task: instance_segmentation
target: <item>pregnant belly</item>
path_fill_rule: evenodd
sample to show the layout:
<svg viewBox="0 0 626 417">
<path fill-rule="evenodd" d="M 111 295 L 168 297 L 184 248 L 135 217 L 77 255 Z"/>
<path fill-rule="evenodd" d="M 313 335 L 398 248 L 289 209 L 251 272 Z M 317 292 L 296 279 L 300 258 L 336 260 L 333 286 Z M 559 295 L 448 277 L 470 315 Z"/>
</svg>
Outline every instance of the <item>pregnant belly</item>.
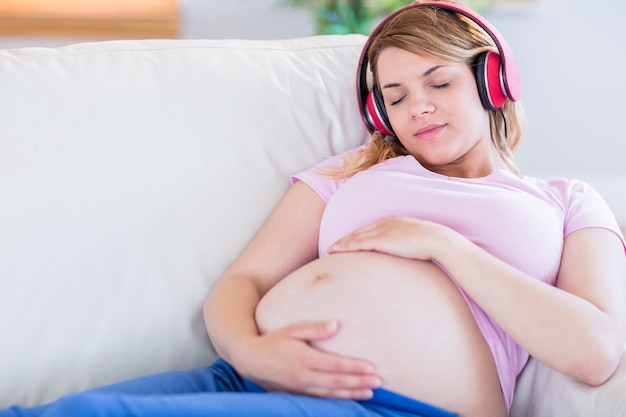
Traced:
<svg viewBox="0 0 626 417">
<path fill-rule="evenodd" d="M 256 317 L 260 331 L 265 332 L 298 322 L 332 320 L 339 321 L 339 331 L 333 338 L 313 344 L 318 348 L 343 355 L 365 359 L 374 364 L 387 389 L 430 403 L 465 416 L 502 416 L 506 414 L 494 361 L 490 351 L 463 297 L 456 286 L 444 272 L 433 263 L 406 259 L 373 252 L 355 252 L 327 256 L 307 264 L 284 278 L 264 296 L 257 308 Z"/>
</svg>

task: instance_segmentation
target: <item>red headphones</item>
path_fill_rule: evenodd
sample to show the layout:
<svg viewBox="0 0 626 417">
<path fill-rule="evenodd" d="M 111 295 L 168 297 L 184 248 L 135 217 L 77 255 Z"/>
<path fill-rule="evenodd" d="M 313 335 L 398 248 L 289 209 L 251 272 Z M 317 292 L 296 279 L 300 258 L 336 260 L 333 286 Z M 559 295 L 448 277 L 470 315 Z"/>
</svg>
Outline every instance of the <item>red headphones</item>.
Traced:
<svg viewBox="0 0 626 417">
<path fill-rule="evenodd" d="M 427 7 L 454 12 L 465 16 L 481 27 L 493 40 L 499 52 L 491 51 L 477 55 L 475 63 L 475 75 L 480 99 L 484 107 L 488 110 L 494 110 L 502 108 L 507 100 L 515 101 L 519 100 L 521 93 L 521 82 L 516 60 L 510 47 L 498 30 L 494 27 L 484 18 L 466 6 L 459 4 L 436 2 L 413 3 L 398 10 L 387 17 L 375 28 L 363 47 L 359 61 L 357 72 L 357 97 L 362 118 L 370 132 L 379 131 L 388 136 L 395 136 L 387 115 L 382 96 L 378 87 L 375 83 L 370 91 L 367 81 L 367 74 L 369 67 L 367 56 L 369 48 L 373 40 L 389 21 L 404 11 L 418 7 Z"/>
</svg>

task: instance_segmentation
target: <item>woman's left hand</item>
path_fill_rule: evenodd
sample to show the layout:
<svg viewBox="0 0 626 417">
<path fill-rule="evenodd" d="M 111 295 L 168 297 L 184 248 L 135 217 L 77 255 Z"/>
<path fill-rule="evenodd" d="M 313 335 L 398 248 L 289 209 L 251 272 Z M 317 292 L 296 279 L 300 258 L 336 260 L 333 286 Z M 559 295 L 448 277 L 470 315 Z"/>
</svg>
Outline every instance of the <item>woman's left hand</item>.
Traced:
<svg viewBox="0 0 626 417">
<path fill-rule="evenodd" d="M 357 229 L 335 242 L 328 250 L 329 254 L 342 252 L 363 251 L 374 251 L 411 259 L 432 260 L 437 250 L 437 246 L 445 243 L 446 237 L 452 230 L 439 224 L 424 220 L 406 217 L 385 217 L 367 226 Z"/>
</svg>

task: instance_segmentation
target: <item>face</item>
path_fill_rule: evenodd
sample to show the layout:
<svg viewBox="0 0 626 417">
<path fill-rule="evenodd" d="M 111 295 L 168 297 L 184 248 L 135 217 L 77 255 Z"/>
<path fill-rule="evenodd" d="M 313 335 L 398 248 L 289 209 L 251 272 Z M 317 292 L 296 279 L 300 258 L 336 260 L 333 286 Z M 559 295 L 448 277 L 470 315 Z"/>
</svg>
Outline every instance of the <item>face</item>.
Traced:
<svg viewBox="0 0 626 417">
<path fill-rule="evenodd" d="M 482 106 L 478 93 L 475 79 L 471 68 L 464 64 L 444 64 L 431 61 L 413 53 L 394 47 L 390 47 L 383 50 L 379 55 L 377 64 L 379 84 L 389 119 L 395 133 L 402 144 L 421 164 L 430 170 L 444 175 L 462 177 L 478 177 L 488 175 L 497 166 L 501 165 L 490 139 L 489 114 Z"/>
</svg>

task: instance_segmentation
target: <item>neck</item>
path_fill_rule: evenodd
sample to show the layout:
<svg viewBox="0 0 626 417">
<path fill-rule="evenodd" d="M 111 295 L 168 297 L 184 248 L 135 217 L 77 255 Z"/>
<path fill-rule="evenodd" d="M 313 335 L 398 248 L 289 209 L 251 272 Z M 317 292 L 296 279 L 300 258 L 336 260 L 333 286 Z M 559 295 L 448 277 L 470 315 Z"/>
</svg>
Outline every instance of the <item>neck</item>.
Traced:
<svg viewBox="0 0 626 417">
<path fill-rule="evenodd" d="M 487 176 L 499 169 L 503 169 L 512 172 L 492 145 L 487 152 L 479 152 L 478 158 L 473 152 L 469 152 L 457 160 L 443 165 L 432 165 L 421 163 L 424 167 L 438 174 L 450 177 L 467 178 L 479 178 Z"/>
</svg>

